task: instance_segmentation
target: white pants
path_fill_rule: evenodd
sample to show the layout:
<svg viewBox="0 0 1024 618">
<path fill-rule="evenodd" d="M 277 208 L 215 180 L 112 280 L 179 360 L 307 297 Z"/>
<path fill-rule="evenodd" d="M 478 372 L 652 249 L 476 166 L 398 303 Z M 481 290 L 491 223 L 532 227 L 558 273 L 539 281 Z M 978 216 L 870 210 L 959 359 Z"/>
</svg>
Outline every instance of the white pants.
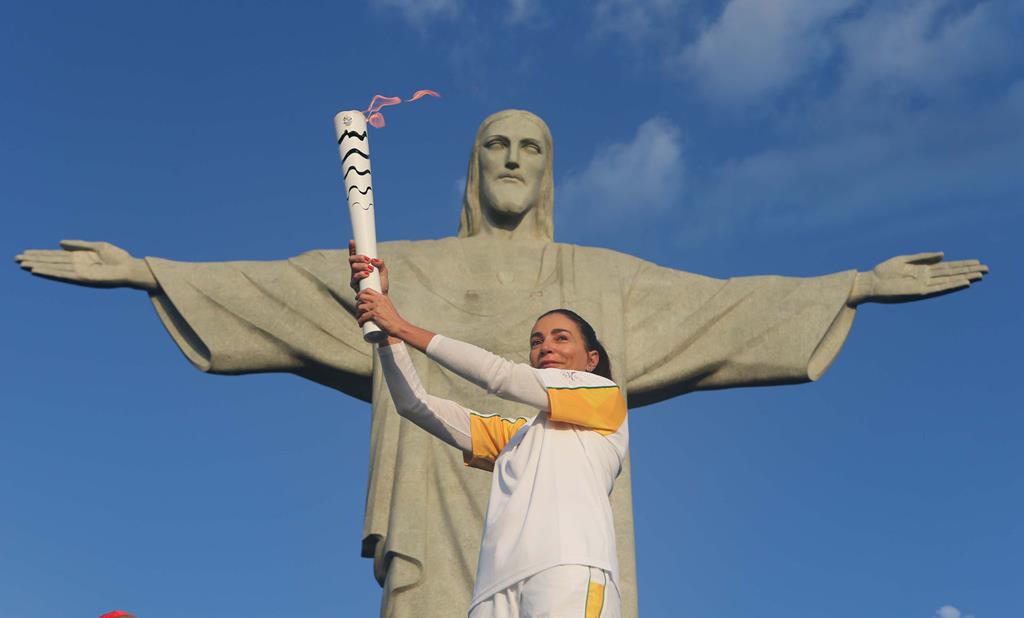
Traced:
<svg viewBox="0 0 1024 618">
<path fill-rule="evenodd" d="M 600 569 L 583 565 L 563 565 L 547 569 L 518 582 L 473 606 L 468 618 L 620 618 L 620 599 L 617 589 L 606 572 Z"/>
</svg>

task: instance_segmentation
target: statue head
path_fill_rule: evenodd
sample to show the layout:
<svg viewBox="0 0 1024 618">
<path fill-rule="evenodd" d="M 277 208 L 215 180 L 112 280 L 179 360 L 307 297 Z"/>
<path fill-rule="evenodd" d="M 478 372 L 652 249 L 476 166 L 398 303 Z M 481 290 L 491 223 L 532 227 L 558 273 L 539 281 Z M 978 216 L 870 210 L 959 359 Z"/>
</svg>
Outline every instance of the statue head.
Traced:
<svg viewBox="0 0 1024 618">
<path fill-rule="evenodd" d="M 521 110 L 506 110 L 487 116 L 478 129 L 470 157 L 458 237 L 470 237 L 493 229 L 503 229 L 510 232 L 519 231 L 518 236 L 553 240 L 553 207 L 554 195 L 552 138 L 549 129 L 542 119 L 529 112 Z"/>
</svg>

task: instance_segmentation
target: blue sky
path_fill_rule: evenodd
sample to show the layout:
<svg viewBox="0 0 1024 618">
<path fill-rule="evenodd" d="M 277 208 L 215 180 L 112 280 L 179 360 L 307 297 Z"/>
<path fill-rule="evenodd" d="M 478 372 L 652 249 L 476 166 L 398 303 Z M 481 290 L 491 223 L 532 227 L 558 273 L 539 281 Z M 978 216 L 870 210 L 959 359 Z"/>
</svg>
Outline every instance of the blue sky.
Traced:
<svg viewBox="0 0 1024 618">
<path fill-rule="evenodd" d="M 1024 180 L 1024 12 L 1019 3 L 996 0 L 758 0 L 559 3 L 380 0 L 363 3 L 7 3 L 0 25 L 1 245 L 7 256 L 70 238 L 113 241 L 135 254 L 185 260 L 280 259 L 314 248 L 342 247 L 349 232 L 331 120 L 338 109 L 363 107 L 375 93 L 404 96 L 424 87 L 444 96 L 387 110 L 388 128 L 372 133 L 380 239 L 427 239 L 454 234 L 472 133 L 488 113 L 514 106 L 545 117 L 555 136 L 556 240 L 614 248 L 670 267 L 718 277 L 768 273 L 805 276 L 871 266 L 892 255 L 940 249 L 953 259 L 979 257 L 992 266 L 992 275 L 966 292 L 917 304 L 864 306 L 837 362 L 818 384 L 695 394 L 635 411 L 630 419 L 642 616 L 1000 618 L 1024 614 L 1024 497 L 1020 367 Z M 140 291 L 83 289 L 32 278 L 10 262 L 0 273 L 6 331 L 0 402 L 0 616 L 94 616 L 121 607 L 144 617 L 375 616 L 379 593 L 367 561 L 358 557 L 368 454 L 368 406 L 292 376 L 214 377 L 196 372 L 172 344 Z"/>
</svg>

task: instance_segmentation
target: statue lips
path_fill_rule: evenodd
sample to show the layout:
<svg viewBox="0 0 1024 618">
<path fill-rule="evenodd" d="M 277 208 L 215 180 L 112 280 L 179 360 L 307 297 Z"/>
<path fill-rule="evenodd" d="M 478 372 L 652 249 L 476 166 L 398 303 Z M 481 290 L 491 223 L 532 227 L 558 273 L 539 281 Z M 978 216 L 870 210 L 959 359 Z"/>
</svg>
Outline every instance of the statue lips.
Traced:
<svg viewBox="0 0 1024 618">
<path fill-rule="evenodd" d="M 512 180 L 520 182 L 521 184 L 525 184 L 525 180 L 522 175 L 516 174 L 503 174 L 498 176 L 498 180 Z"/>
</svg>

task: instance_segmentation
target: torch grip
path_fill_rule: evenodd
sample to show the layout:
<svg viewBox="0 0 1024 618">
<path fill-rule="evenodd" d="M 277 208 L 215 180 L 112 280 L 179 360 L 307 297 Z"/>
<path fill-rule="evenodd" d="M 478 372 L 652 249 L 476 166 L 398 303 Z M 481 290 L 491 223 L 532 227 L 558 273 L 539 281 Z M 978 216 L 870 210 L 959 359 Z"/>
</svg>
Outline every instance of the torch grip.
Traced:
<svg viewBox="0 0 1024 618">
<path fill-rule="evenodd" d="M 356 252 L 361 255 L 365 255 L 373 259 L 378 258 L 376 242 L 374 215 L 372 205 L 367 211 L 350 203 L 350 214 L 356 248 Z M 364 324 L 362 328 L 364 341 L 372 343 L 380 343 L 388 337 L 372 320 Z M 369 288 L 378 292 L 382 291 L 379 271 L 375 269 L 370 275 L 359 282 L 360 291 Z"/>
<path fill-rule="evenodd" d="M 368 133 L 363 112 L 352 110 L 338 113 L 334 121 L 353 234 L 358 254 L 377 259 L 374 199 L 369 154 Z M 373 343 L 383 341 L 387 336 L 371 320 L 362 326 L 364 340 Z M 360 290 L 370 288 L 381 292 L 379 273 L 375 271 L 367 278 L 360 281 Z"/>
</svg>

